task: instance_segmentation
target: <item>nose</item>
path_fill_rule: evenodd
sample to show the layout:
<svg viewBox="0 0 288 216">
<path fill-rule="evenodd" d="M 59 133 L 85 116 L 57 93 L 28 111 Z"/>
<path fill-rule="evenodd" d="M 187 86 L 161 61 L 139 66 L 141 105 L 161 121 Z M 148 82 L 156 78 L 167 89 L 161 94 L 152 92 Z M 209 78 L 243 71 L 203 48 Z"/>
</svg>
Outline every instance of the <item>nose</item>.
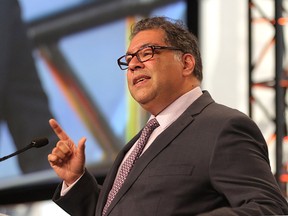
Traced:
<svg viewBox="0 0 288 216">
<path fill-rule="evenodd" d="M 138 60 L 139 59 L 135 56 L 134 56 L 129 63 L 128 68 L 128 70 L 134 71 L 138 69 L 140 69 L 144 67 L 144 64 Z"/>
</svg>

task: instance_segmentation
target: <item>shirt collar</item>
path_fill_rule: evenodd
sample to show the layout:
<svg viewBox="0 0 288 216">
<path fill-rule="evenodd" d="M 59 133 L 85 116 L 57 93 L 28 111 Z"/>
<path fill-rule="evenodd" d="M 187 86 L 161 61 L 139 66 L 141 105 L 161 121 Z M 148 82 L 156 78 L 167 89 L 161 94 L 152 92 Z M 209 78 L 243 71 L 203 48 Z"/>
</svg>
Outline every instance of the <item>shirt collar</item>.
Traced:
<svg viewBox="0 0 288 216">
<path fill-rule="evenodd" d="M 160 113 L 155 117 L 154 115 L 151 115 L 149 119 L 156 118 L 162 129 L 163 130 L 166 128 L 176 120 L 192 103 L 203 94 L 201 88 L 197 87 L 184 94 L 177 99 L 167 107 Z"/>
</svg>

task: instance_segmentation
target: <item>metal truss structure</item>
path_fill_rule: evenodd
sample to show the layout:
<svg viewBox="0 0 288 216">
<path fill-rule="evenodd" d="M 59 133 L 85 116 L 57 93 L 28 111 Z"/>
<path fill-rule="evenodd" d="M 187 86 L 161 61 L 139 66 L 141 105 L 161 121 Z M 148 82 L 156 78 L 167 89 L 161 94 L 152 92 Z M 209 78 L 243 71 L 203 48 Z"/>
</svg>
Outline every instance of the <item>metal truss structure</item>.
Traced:
<svg viewBox="0 0 288 216">
<path fill-rule="evenodd" d="M 249 116 L 261 125 L 257 120 L 257 116 L 262 115 L 268 120 L 262 125 L 267 128 L 268 124 L 272 125 L 272 131 L 270 131 L 267 140 L 268 146 L 274 144 L 275 146 L 275 152 L 273 158 L 275 158 L 275 176 L 285 196 L 287 197 L 286 185 L 288 181 L 287 169 L 285 168 L 287 163 L 284 149 L 288 147 L 284 145 L 287 138 L 287 117 L 286 112 L 287 108 L 286 93 L 288 85 L 288 70 L 287 57 L 285 51 L 285 42 L 288 42 L 285 33 L 288 23 L 288 12 L 285 8 L 288 4 L 287 0 L 268 0 L 266 1 L 248 0 L 248 10 L 249 22 L 248 26 L 249 52 L 248 62 L 249 66 Z"/>
</svg>

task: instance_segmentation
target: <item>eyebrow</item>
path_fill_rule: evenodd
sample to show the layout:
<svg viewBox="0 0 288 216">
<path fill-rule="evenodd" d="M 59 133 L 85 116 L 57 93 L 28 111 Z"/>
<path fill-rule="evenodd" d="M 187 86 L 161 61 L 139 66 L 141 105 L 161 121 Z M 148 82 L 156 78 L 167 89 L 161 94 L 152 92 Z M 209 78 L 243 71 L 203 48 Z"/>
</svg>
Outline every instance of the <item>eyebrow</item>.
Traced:
<svg viewBox="0 0 288 216">
<path fill-rule="evenodd" d="M 157 44 L 153 43 L 146 43 L 142 45 L 141 45 L 137 51 L 136 52 L 139 51 L 138 50 L 148 46 L 159 46 Z M 134 53 L 135 53 L 134 51 L 133 53 L 131 52 L 126 52 L 126 55 L 130 55 Z"/>
</svg>

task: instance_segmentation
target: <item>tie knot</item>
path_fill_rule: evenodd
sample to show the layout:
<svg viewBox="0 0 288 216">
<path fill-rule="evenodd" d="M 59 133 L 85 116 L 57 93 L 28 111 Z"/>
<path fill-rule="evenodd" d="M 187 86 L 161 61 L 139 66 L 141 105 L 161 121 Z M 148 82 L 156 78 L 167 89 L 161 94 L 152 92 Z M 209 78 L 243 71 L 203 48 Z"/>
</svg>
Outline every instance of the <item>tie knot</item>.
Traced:
<svg viewBox="0 0 288 216">
<path fill-rule="evenodd" d="M 149 120 L 147 124 L 146 123 L 146 127 L 150 128 L 148 129 L 152 131 L 159 126 L 160 126 L 157 120 L 155 119 L 157 118 L 152 118 L 154 119 Z"/>
</svg>

